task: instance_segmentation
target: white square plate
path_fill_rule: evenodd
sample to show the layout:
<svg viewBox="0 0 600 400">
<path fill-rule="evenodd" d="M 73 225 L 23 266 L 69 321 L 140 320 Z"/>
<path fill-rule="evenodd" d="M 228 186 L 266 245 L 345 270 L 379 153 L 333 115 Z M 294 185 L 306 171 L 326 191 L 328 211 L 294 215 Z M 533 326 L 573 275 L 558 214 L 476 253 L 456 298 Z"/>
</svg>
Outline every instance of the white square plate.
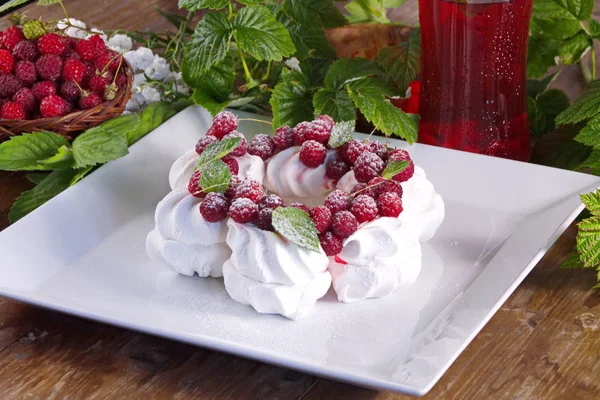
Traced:
<svg viewBox="0 0 600 400">
<path fill-rule="evenodd" d="M 411 147 L 412 158 L 423 167 L 446 203 L 447 217 L 434 239 L 424 247 L 423 271 L 414 286 L 384 298 L 351 304 L 339 304 L 331 291 L 305 319 L 293 322 L 278 316 L 261 315 L 227 297 L 222 280 L 180 276 L 152 264 L 145 251 L 145 237 L 152 228 L 155 205 L 169 192 L 168 172 L 175 159 L 192 147 L 210 124 L 210 115 L 198 108 L 186 109 L 132 147 L 129 155 L 103 167 L 0 234 L 0 295 L 64 312 L 364 386 L 419 395 L 425 395 L 582 209 L 578 194 L 591 191 L 600 185 L 598 177 L 422 145 Z M 268 125 L 245 121 L 239 129 L 248 135 L 269 129 Z"/>
</svg>

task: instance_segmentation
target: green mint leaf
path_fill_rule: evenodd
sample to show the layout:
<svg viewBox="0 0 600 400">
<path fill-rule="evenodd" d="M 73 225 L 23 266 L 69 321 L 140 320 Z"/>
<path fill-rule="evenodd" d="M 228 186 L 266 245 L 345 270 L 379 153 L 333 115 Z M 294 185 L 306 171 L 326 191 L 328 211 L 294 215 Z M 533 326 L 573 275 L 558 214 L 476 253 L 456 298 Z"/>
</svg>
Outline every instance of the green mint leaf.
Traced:
<svg viewBox="0 0 600 400">
<path fill-rule="evenodd" d="M 395 135 L 404 139 L 411 144 L 417 140 L 418 134 L 418 122 L 416 116 L 407 114 L 389 102 L 377 87 L 372 87 L 352 88 L 348 85 L 349 95 L 366 119 L 373 124 L 375 128 L 387 135 Z"/>
<path fill-rule="evenodd" d="M 584 53 L 590 48 L 592 44 L 592 40 L 587 33 L 582 30 L 575 35 L 565 40 L 562 44 L 557 54 L 561 57 L 561 61 L 565 64 L 574 64 L 580 61 Z"/>
<path fill-rule="evenodd" d="M 197 11 L 201 9 L 221 9 L 227 7 L 228 0 L 179 0 L 178 5 L 179 9 L 184 8 L 190 11 Z"/>
<path fill-rule="evenodd" d="M 47 177 L 50 173 L 51 172 L 30 172 L 26 174 L 26 178 L 31 182 L 37 185 L 38 184 Z"/>
<path fill-rule="evenodd" d="M 528 77 L 535 78 L 541 77 L 545 75 L 549 68 L 557 65 L 556 58 L 562 43 L 557 40 L 550 40 L 535 36 L 531 36 L 529 40 L 528 48 L 527 67 L 527 73 Z"/>
<path fill-rule="evenodd" d="M 592 148 L 572 140 L 582 127 L 578 125 L 567 125 L 556 130 L 541 137 L 534 147 L 531 161 L 538 164 L 559 168 L 572 170 L 580 167 L 583 162 L 586 161 L 592 152 Z"/>
<path fill-rule="evenodd" d="M 599 217 L 600 215 L 600 190 L 586 194 L 581 194 L 580 197 L 582 202 L 585 206 L 594 216 Z"/>
<path fill-rule="evenodd" d="M 558 71 L 557 73 L 550 74 L 543 79 L 540 80 L 528 79 L 526 83 L 527 91 L 528 96 L 534 99 L 540 94 L 547 90 L 548 86 L 555 80 L 558 75 Z"/>
<path fill-rule="evenodd" d="M 11 0 L 2 5 L 0 5 L 0 12 L 3 12 L 10 9 L 26 3 L 31 0 Z"/>
<path fill-rule="evenodd" d="M 195 166 L 195 170 L 200 170 L 204 166 L 209 163 L 217 159 L 221 159 L 228 154 L 237 147 L 238 147 L 241 142 L 241 138 L 235 137 L 237 138 L 224 138 L 217 142 L 213 143 L 206 147 L 206 148 L 199 157 Z"/>
<path fill-rule="evenodd" d="M 308 78 L 300 72 L 283 70 L 279 83 L 274 88 L 270 101 L 273 111 L 273 124 L 275 128 L 286 125 L 290 126 L 294 126 L 303 121 L 311 120 L 313 116 L 313 109 L 311 89 L 308 84 Z"/>
<path fill-rule="evenodd" d="M 400 173 L 406 169 L 410 164 L 410 161 L 398 160 L 400 161 L 392 161 L 388 163 L 382 174 L 382 177 L 386 179 L 392 179 L 392 177 Z"/>
<path fill-rule="evenodd" d="M 184 80 L 193 88 L 202 78 L 203 74 L 207 72 L 212 66 L 221 62 L 226 58 L 229 48 L 233 29 L 230 23 L 224 15 L 218 12 L 209 12 L 205 16 L 197 25 L 190 41 L 187 46 L 182 65 L 182 72 Z"/>
<path fill-rule="evenodd" d="M 319 27 L 309 27 L 301 25 L 292 20 L 287 14 L 280 12 L 276 15 L 278 21 L 282 23 L 288 31 L 296 50 L 295 56 L 299 59 L 305 59 L 311 57 L 316 57 L 333 59 L 336 58 L 336 54 L 330 43 L 324 30 Z"/>
<path fill-rule="evenodd" d="M 557 116 L 556 122 L 561 125 L 583 121 L 591 118 L 597 115 L 600 111 L 600 79 L 589 83 L 580 97 L 566 110 Z"/>
<path fill-rule="evenodd" d="M 128 149 L 126 140 L 121 132 L 117 132 L 105 129 L 101 126 L 89 129 L 74 140 L 72 146 L 73 154 L 75 161 L 75 167 L 80 168 L 102 164 L 119 158 L 128 154 Z"/>
<path fill-rule="evenodd" d="M 316 115 L 327 114 L 336 121 L 343 121 L 356 120 L 356 112 L 354 104 L 347 91 L 327 88 L 323 88 L 316 92 L 313 98 L 313 103 Z"/>
<path fill-rule="evenodd" d="M 570 103 L 569 99 L 563 91 L 556 89 L 550 89 L 538 95 L 535 101 L 535 112 L 530 117 L 530 126 L 532 134 L 536 136 L 541 136 L 554 130 L 556 126 L 555 122 L 556 116 L 569 107 Z"/>
<path fill-rule="evenodd" d="M 352 139 L 352 134 L 355 129 L 355 120 L 349 120 L 336 123 L 332 128 L 328 144 L 330 148 L 337 148 L 341 146 Z"/>
<path fill-rule="evenodd" d="M 400 91 L 405 92 L 410 84 L 416 77 L 420 70 L 421 47 L 420 42 L 420 29 L 415 29 L 415 31 L 409 36 L 407 40 L 391 47 L 386 47 L 381 50 L 376 59 L 377 64 L 382 68 L 384 72 L 394 80 L 399 86 Z"/>
<path fill-rule="evenodd" d="M 570 253 L 561 265 L 560 268 L 565 269 L 576 269 L 583 268 L 583 265 L 580 259 L 579 255 L 576 250 L 575 250 Z"/>
<path fill-rule="evenodd" d="M 597 20 L 592 19 L 588 21 L 588 26 L 591 36 L 592 34 L 592 37 L 598 40 L 600 40 L 600 24 Z"/>
<path fill-rule="evenodd" d="M 325 85 L 327 88 L 340 90 L 345 88 L 348 83 L 372 76 L 380 75 L 382 72 L 372 61 L 361 58 L 348 59 L 344 58 L 333 63 L 327 72 L 325 79 Z"/>
<path fill-rule="evenodd" d="M 14 223 L 69 187 L 71 181 L 76 173 L 75 169 L 61 169 L 52 172 L 34 188 L 28 191 L 22 193 L 20 197 L 14 203 L 8 216 L 10 222 Z"/>
<path fill-rule="evenodd" d="M 557 24 L 562 23 L 565 21 L 583 21 L 589 19 L 591 16 L 594 5 L 594 0 L 535 0 L 533 6 L 533 12 L 536 18 L 546 20 L 555 20 Z"/>
<path fill-rule="evenodd" d="M 233 91 L 234 75 L 234 62 L 232 57 L 228 56 L 222 62 L 211 67 L 194 85 L 195 89 L 202 91 L 208 96 L 221 102 L 226 102 Z"/>
<path fill-rule="evenodd" d="M 301 25 L 311 27 L 317 27 L 330 28 L 345 25 L 346 20 L 343 14 L 333 5 L 332 0 L 285 0 L 283 4 L 284 11 L 293 19 Z"/>
<path fill-rule="evenodd" d="M 22 170 L 26 171 L 47 169 L 47 167 L 39 163 L 40 160 L 46 159 L 55 155 L 60 147 L 64 146 L 68 146 L 68 141 L 62 136 L 52 132 L 39 132 L 12 137 L 11 139 L 0 144 L 0 170 L 13 171 Z"/>
<path fill-rule="evenodd" d="M 576 240 L 576 247 L 584 268 L 597 268 L 600 264 L 600 217 L 594 216 L 584 220 L 578 224 L 578 234 Z"/>
<path fill-rule="evenodd" d="M 578 142 L 595 148 L 600 149 L 600 115 L 598 115 L 590 121 L 579 133 L 574 139 Z"/>
<path fill-rule="evenodd" d="M 70 182 L 70 186 L 72 186 L 79 182 L 81 180 L 86 176 L 92 171 L 93 171 L 95 167 L 91 166 L 88 167 L 79 169 L 75 169 L 76 173 L 73 177 Z"/>
<path fill-rule="evenodd" d="M 74 160 L 73 153 L 70 147 L 65 145 L 59 148 L 57 153 L 53 156 L 43 160 L 38 161 L 40 164 L 46 166 L 46 169 L 50 170 L 66 168 L 70 168 L 74 166 Z"/>
<path fill-rule="evenodd" d="M 317 231 L 309 215 L 304 211 L 297 208 L 289 207 L 279 207 L 273 211 L 272 219 L 272 223 L 275 230 L 284 237 L 300 247 L 308 250 L 320 253 L 322 252 Z"/>
<path fill-rule="evenodd" d="M 231 177 L 229 166 L 219 159 L 216 159 L 207 164 L 202 167 L 202 173 L 200 179 L 200 186 L 204 193 L 214 192 L 225 193 L 228 187 Z"/>
<path fill-rule="evenodd" d="M 271 13 L 268 8 L 261 6 L 243 7 L 233 22 L 234 33 L 234 37 L 238 46 L 258 60 L 267 60 L 280 61 L 285 57 L 291 56 L 295 51 L 294 45 L 286 28 L 279 22 L 275 18 Z"/>
</svg>

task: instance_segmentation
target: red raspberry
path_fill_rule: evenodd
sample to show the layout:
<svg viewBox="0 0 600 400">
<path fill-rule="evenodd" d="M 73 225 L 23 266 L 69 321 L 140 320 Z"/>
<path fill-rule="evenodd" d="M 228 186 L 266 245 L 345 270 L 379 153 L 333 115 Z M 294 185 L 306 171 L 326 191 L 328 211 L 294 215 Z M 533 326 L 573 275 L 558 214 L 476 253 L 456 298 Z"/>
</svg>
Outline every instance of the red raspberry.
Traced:
<svg viewBox="0 0 600 400">
<path fill-rule="evenodd" d="M 13 75 L 0 75 L 0 98 L 5 98 L 12 97 L 22 86 L 21 82 Z"/>
<path fill-rule="evenodd" d="M 124 73 L 120 72 L 117 77 L 115 81 L 115 82 L 119 88 L 125 86 L 127 83 L 128 79 L 126 75 Z"/>
<path fill-rule="evenodd" d="M 36 100 L 34 95 L 31 89 L 27 88 L 21 88 L 14 94 L 13 99 L 14 102 L 21 104 L 21 105 L 26 113 L 31 113 L 34 109 L 36 105 Z"/>
<path fill-rule="evenodd" d="M 13 71 L 12 70 L 14 63 L 14 58 L 12 54 L 8 50 L 0 49 L 0 72 L 5 74 L 9 74 Z"/>
<path fill-rule="evenodd" d="M 67 82 L 63 82 L 60 86 L 60 93 L 62 97 L 69 101 L 73 101 L 77 100 L 80 96 L 80 90 L 76 83 L 72 81 L 65 81 Z"/>
<path fill-rule="evenodd" d="M 274 194 L 269 194 L 271 195 L 263 196 L 263 197 L 259 203 L 259 207 L 260 209 L 267 208 L 275 209 L 284 205 L 284 203 L 282 199 L 278 196 Z"/>
<path fill-rule="evenodd" d="M 331 129 L 326 121 L 317 120 L 308 124 L 308 125 L 304 134 L 304 140 L 313 140 L 326 145 L 330 137 Z"/>
<path fill-rule="evenodd" d="M 229 168 L 231 176 L 232 175 L 238 175 L 239 171 L 239 164 L 237 160 L 231 156 L 226 156 L 222 158 L 222 160 Z"/>
<path fill-rule="evenodd" d="M 335 124 L 335 121 L 328 115 L 322 115 L 317 118 L 317 120 L 319 120 L 325 122 L 329 128 L 329 130 L 331 130 Z"/>
<path fill-rule="evenodd" d="M 97 34 L 94 34 L 87 39 L 95 45 L 96 53 L 96 55 L 98 55 L 102 52 L 106 50 L 106 45 L 102 37 Z"/>
<path fill-rule="evenodd" d="M 20 80 L 22 84 L 28 86 L 32 84 L 37 81 L 37 75 L 36 68 L 34 63 L 30 61 L 19 61 L 15 67 L 15 76 Z"/>
<path fill-rule="evenodd" d="M 269 135 L 263 134 L 258 134 L 252 138 L 248 146 L 248 152 L 249 154 L 257 156 L 266 161 L 268 159 L 274 154 L 275 150 L 275 145 L 273 139 Z"/>
<path fill-rule="evenodd" d="M 97 106 L 103 102 L 102 98 L 96 93 L 94 92 L 90 92 L 86 94 L 88 95 L 83 94 L 79 100 L 79 107 L 82 109 L 89 109 L 93 108 Z"/>
<path fill-rule="evenodd" d="M 195 147 L 195 151 L 200 155 L 209 145 L 217 141 L 216 137 L 212 136 L 206 136 L 199 139 Z"/>
<path fill-rule="evenodd" d="M 66 50 L 70 50 L 74 49 L 76 44 L 78 40 L 74 38 L 67 36 L 63 36 L 62 38 L 66 48 Z M 63 51 L 63 55 L 65 54 Z"/>
<path fill-rule="evenodd" d="M 34 61 L 38 57 L 39 53 L 36 45 L 31 41 L 27 40 L 23 40 L 17 44 L 13 49 L 12 54 L 16 60 Z"/>
<path fill-rule="evenodd" d="M 9 102 L 4 103 L 0 109 L 0 118 L 4 119 L 17 120 L 25 120 L 25 112 L 21 104 L 11 101 L 7 101 Z"/>
<path fill-rule="evenodd" d="M 340 159 L 335 159 L 328 163 L 326 169 L 326 174 L 330 179 L 338 180 L 348 172 L 350 171 L 351 167 L 347 163 Z"/>
<path fill-rule="evenodd" d="M 388 150 L 386 146 L 382 143 L 378 141 L 371 141 L 369 144 L 371 152 L 375 153 L 377 155 L 384 161 L 387 159 L 388 154 Z"/>
<path fill-rule="evenodd" d="M 88 84 L 90 89 L 100 95 L 103 95 L 107 86 L 110 85 L 111 82 L 109 78 L 102 75 L 96 74 L 94 74 L 90 79 Z"/>
<path fill-rule="evenodd" d="M 358 222 L 354 215 L 349 211 L 341 211 L 334 214 L 332 218 L 332 230 L 335 235 L 343 239 L 347 238 L 355 232 L 358 228 Z"/>
<path fill-rule="evenodd" d="M 377 217 L 378 213 L 378 209 L 376 201 L 371 197 L 367 195 L 358 195 L 352 202 L 350 206 L 350 212 L 355 216 L 358 223 L 362 223 L 372 221 Z"/>
<path fill-rule="evenodd" d="M 299 123 L 296 127 L 295 127 L 293 132 L 294 146 L 300 146 L 306 140 L 305 136 L 307 132 L 310 128 L 310 122 L 304 122 Z"/>
<path fill-rule="evenodd" d="M 92 77 L 96 75 L 96 71 L 94 66 L 92 62 L 85 61 L 84 64 L 86 67 L 86 72 L 85 72 L 83 84 L 85 88 L 90 88 L 90 81 Z"/>
<path fill-rule="evenodd" d="M 338 153 L 338 155 L 341 159 L 347 163 L 352 164 L 349 160 L 348 158 L 347 151 L 351 142 L 349 141 L 350 142 L 346 142 L 341 146 L 337 149 Z"/>
<path fill-rule="evenodd" d="M 308 140 L 303 143 L 300 150 L 299 157 L 302 162 L 308 167 L 315 168 L 324 163 L 326 156 L 326 149 L 324 145 L 320 143 L 313 140 Z"/>
<path fill-rule="evenodd" d="M 230 180 L 229 185 L 225 193 L 225 196 L 229 199 L 230 199 L 234 198 L 237 187 L 241 184 L 241 180 L 237 175 L 233 175 Z"/>
<path fill-rule="evenodd" d="M 44 80 L 55 81 L 60 78 L 62 67 L 62 60 L 59 55 L 50 54 L 46 54 L 41 56 L 36 62 L 36 67 L 38 75 Z"/>
<path fill-rule="evenodd" d="M 353 187 L 351 191 L 352 195 L 365 195 L 369 196 L 373 198 L 376 198 L 377 196 L 373 188 L 372 188 L 366 183 L 358 183 Z"/>
<path fill-rule="evenodd" d="M 69 104 L 61 97 L 56 95 L 52 95 L 46 97 L 42 99 L 40 106 L 40 113 L 44 118 L 57 117 L 62 116 L 68 113 L 69 109 Z"/>
<path fill-rule="evenodd" d="M 52 33 L 46 33 L 37 40 L 37 46 L 41 54 L 50 54 L 59 55 L 65 50 L 66 46 L 63 38 L 59 35 Z"/>
<path fill-rule="evenodd" d="M 377 205 L 379 210 L 379 214 L 384 217 L 398 217 L 403 210 L 401 198 L 395 193 L 391 192 L 387 192 L 380 195 L 377 200 Z"/>
<path fill-rule="evenodd" d="M 310 214 L 313 221 L 315 227 L 318 232 L 322 234 L 329 230 L 331 223 L 332 212 L 325 206 L 318 206 L 312 209 Z"/>
<path fill-rule="evenodd" d="M 215 192 L 207 193 L 206 196 L 200 205 L 199 209 L 202 216 L 206 221 L 215 223 L 223 220 L 227 217 L 227 213 L 229 206 L 229 202 L 223 194 Z"/>
<path fill-rule="evenodd" d="M 90 61 L 94 59 L 96 54 L 96 44 L 90 40 L 86 39 L 84 40 L 79 40 L 75 45 L 75 50 L 82 59 L 86 61 Z"/>
<path fill-rule="evenodd" d="M 0 47 L 9 50 L 7 51 L 12 51 L 17 44 L 25 38 L 21 30 L 16 26 L 11 26 L 5 30 L 2 36 L 2 39 L 0 43 Z"/>
<path fill-rule="evenodd" d="M 230 217 L 236 222 L 241 223 L 245 223 L 250 222 L 256 219 L 259 212 L 258 205 L 253 202 L 247 198 L 238 198 L 234 200 L 229 209 Z"/>
<path fill-rule="evenodd" d="M 288 207 L 295 208 L 297 208 L 305 212 L 309 215 L 310 215 L 310 209 L 305 205 L 299 202 L 293 202 L 295 203 L 291 203 Z"/>
<path fill-rule="evenodd" d="M 320 243 L 323 250 L 327 256 L 334 256 L 338 254 L 342 251 L 343 247 L 343 240 L 334 234 L 330 231 L 320 235 L 319 236 Z"/>
<path fill-rule="evenodd" d="M 220 139 L 227 134 L 237 129 L 238 125 L 238 120 L 236 115 L 228 111 L 222 111 L 215 116 L 211 127 L 208 134 L 213 135 Z"/>
<path fill-rule="evenodd" d="M 205 194 L 200 186 L 200 180 L 202 173 L 202 171 L 195 171 L 192 175 L 188 183 L 188 189 L 189 193 L 193 195 L 195 197 L 201 198 L 205 196 Z"/>
<path fill-rule="evenodd" d="M 242 133 L 237 131 L 233 131 L 223 136 L 223 139 L 234 138 L 239 138 L 241 139 L 241 143 L 234 149 L 230 152 L 231 155 L 236 157 L 240 157 L 244 156 L 247 152 L 247 142 L 245 137 Z"/>
<path fill-rule="evenodd" d="M 392 177 L 392 179 L 398 182 L 404 182 L 408 180 L 413 176 L 414 172 L 414 164 L 411 159 L 409 154 L 406 150 L 400 149 L 394 149 L 389 153 L 388 158 L 388 163 L 392 161 L 409 161 L 410 163 L 406 169 Z"/>
<path fill-rule="evenodd" d="M 69 59 L 64 62 L 62 70 L 62 79 L 66 81 L 74 81 L 80 84 L 83 80 L 86 71 L 86 67 L 80 60 L 74 59 Z"/>
<path fill-rule="evenodd" d="M 235 194 L 235 198 L 247 198 L 254 202 L 254 203 L 258 203 L 264 195 L 263 188 L 260 182 L 250 178 L 246 178 L 237 188 Z"/>
<path fill-rule="evenodd" d="M 373 194 L 375 195 L 371 197 L 377 198 L 380 195 L 387 192 L 391 192 L 395 193 L 402 198 L 403 193 L 403 189 L 399 182 L 391 180 L 386 179 L 382 177 L 378 176 L 369 181 L 368 186 L 372 187 Z"/>
<path fill-rule="evenodd" d="M 350 141 L 346 152 L 346 156 L 350 164 L 354 164 L 360 155 L 367 152 L 370 152 L 370 146 L 356 139 L 352 139 L 354 140 Z"/>
<path fill-rule="evenodd" d="M 116 51 L 108 50 L 110 51 L 105 51 L 101 53 L 95 58 L 94 63 L 96 69 L 102 72 L 109 70 L 114 73 L 119 67 L 121 61 L 120 61 L 122 57 Z"/>
<path fill-rule="evenodd" d="M 279 152 L 291 147 L 294 145 L 294 130 L 288 126 L 283 126 L 278 128 L 273 139 L 276 151 Z"/>
<path fill-rule="evenodd" d="M 267 231 L 274 231 L 274 228 L 272 224 L 272 215 L 274 210 L 271 208 L 264 208 L 260 209 L 256 222 L 257 228 Z"/>
<path fill-rule="evenodd" d="M 354 171 L 355 177 L 358 182 L 366 183 L 375 177 L 380 175 L 383 171 L 385 167 L 385 163 L 374 153 L 362 153 L 358 158 L 355 163 L 354 167 Z"/>
<path fill-rule="evenodd" d="M 340 190 L 335 190 L 329 194 L 326 198 L 324 204 L 328 208 L 329 208 L 332 214 L 336 213 L 340 211 L 347 210 L 348 206 L 349 199 L 348 195 L 344 192 Z"/>
<path fill-rule="evenodd" d="M 48 96 L 55 95 L 57 90 L 56 86 L 53 82 L 47 81 L 36 82 L 32 87 L 32 91 L 36 99 L 39 101 Z"/>
</svg>

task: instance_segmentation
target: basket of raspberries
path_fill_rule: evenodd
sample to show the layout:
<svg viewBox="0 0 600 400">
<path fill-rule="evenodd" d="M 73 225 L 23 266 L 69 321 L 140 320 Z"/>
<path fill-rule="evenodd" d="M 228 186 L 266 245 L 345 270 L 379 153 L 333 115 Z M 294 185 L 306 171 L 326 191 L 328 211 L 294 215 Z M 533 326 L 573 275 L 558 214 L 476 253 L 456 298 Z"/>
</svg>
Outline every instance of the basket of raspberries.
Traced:
<svg viewBox="0 0 600 400">
<path fill-rule="evenodd" d="M 96 34 L 86 39 L 77 39 L 63 35 L 61 31 L 51 31 L 41 21 L 27 21 L 22 27 L 14 25 L 0 33 L 0 142 L 18 134 L 43 130 L 56 132 L 70 140 L 79 133 L 121 114 L 131 94 L 133 71 L 122 55 L 107 48 L 103 39 Z"/>
</svg>

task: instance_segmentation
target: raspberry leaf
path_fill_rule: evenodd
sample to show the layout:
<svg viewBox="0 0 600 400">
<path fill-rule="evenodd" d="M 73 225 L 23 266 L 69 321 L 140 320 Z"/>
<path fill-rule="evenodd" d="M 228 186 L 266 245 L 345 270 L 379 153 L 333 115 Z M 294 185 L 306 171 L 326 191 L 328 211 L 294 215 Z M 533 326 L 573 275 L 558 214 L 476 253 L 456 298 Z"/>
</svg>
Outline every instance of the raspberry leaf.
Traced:
<svg viewBox="0 0 600 400">
<path fill-rule="evenodd" d="M 579 231 L 577 236 L 576 243 L 577 250 L 584 268 L 596 268 L 600 266 L 600 217 L 594 216 L 584 220 L 578 224 Z"/>
<path fill-rule="evenodd" d="M 592 215 L 597 217 L 600 216 L 600 189 L 595 192 L 580 195 L 581 200 L 585 206 L 591 213 Z"/>
<path fill-rule="evenodd" d="M 221 159 L 228 154 L 233 150 L 240 145 L 242 139 L 238 137 L 232 138 L 224 138 L 217 142 L 212 143 L 208 146 L 206 148 L 199 157 L 195 167 L 195 171 L 202 169 L 205 165 L 217 159 Z"/>
<path fill-rule="evenodd" d="M 37 4 L 37 5 L 42 6 L 47 6 L 55 4 L 61 3 L 62 0 L 39 0 Z"/>
<path fill-rule="evenodd" d="M 585 31 L 581 30 L 575 35 L 563 41 L 559 50 L 558 54 L 564 64 L 574 64 L 580 61 L 583 55 L 592 45 L 592 39 Z"/>
<path fill-rule="evenodd" d="M 558 72 L 551 74 L 540 80 L 528 79 L 526 83 L 528 97 L 535 98 L 542 93 L 547 90 L 548 86 L 555 80 L 558 75 Z"/>
<path fill-rule="evenodd" d="M 564 264 L 561 264 L 560 268 L 564 269 L 568 269 L 583 268 L 583 265 L 581 261 L 578 253 L 574 249 L 567 257 L 563 263 Z"/>
<path fill-rule="evenodd" d="M 231 24 L 224 15 L 218 12 L 209 12 L 205 16 L 198 24 L 187 47 L 183 61 L 182 68 L 183 79 L 191 86 L 194 87 L 200 82 L 204 74 L 214 65 L 219 63 L 225 59 L 230 45 L 230 41 L 233 31 Z"/>
<path fill-rule="evenodd" d="M 202 172 L 200 180 L 200 186 L 204 193 L 214 192 L 225 193 L 228 187 L 231 177 L 229 166 L 219 159 L 216 159 L 207 164 L 202 167 Z"/>
<path fill-rule="evenodd" d="M 316 114 L 325 114 L 330 116 L 336 121 L 341 121 L 356 120 L 356 114 L 355 107 L 350 97 L 346 91 L 327 88 L 322 88 L 314 95 L 313 102 Z"/>
<path fill-rule="evenodd" d="M 228 101 L 222 102 L 214 98 L 208 93 L 204 91 L 200 90 L 194 90 L 192 97 L 195 103 L 196 104 L 206 109 L 210 114 L 214 116 L 221 111 L 228 105 Z"/>
<path fill-rule="evenodd" d="M 57 153 L 53 156 L 43 160 L 38 161 L 40 164 L 46 166 L 46 169 L 51 170 L 59 169 L 64 168 L 70 168 L 74 166 L 74 159 L 72 150 L 66 145 L 59 148 Z"/>
<path fill-rule="evenodd" d="M 543 77 L 549 68 L 557 65 L 556 59 L 562 43 L 558 40 L 552 40 L 543 38 L 536 36 L 529 37 L 527 64 L 527 73 L 530 78 Z"/>
<path fill-rule="evenodd" d="M 221 102 L 227 101 L 233 89 L 234 77 L 234 62 L 232 57 L 228 56 L 221 62 L 211 67 L 199 80 L 195 88 L 203 92 L 207 95 Z"/>
<path fill-rule="evenodd" d="M 339 90 L 343 89 L 348 83 L 356 81 L 362 78 L 381 75 L 382 71 L 371 61 L 366 59 L 358 58 L 351 59 L 343 58 L 333 63 L 327 72 L 325 79 L 325 87 Z"/>
<path fill-rule="evenodd" d="M 237 45 L 258 60 L 281 61 L 283 57 L 291 56 L 296 50 L 289 34 L 285 27 L 279 22 L 275 18 L 271 13 L 268 8 L 261 6 L 243 7 L 233 22 L 233 32 Z"/>
<path fill-rule="evenodd" d="M 385 72 L 389 76 L 399 85 L 399 90 L 404 92 L 420 71 L 421 46 L 420 41 L 420 29 L 415 29 L 406 41 L 400 43 L 394 46 L 382 48 L 376 59 L 377 63 Z"/>
<path fill-rule="evenodd" d="M 324 30 L 319 27 L 310 27 L 298 24 L 293 20 L 284 12 L 280 12 L 276 14 L 277 20 L 283 24 L 289 33 L 296 50 L 295 56 L 300 59 L 305 59 L 311 57 L 334 59 L 336 54 L 330 43 Z"/>
<path fill-rule="evenodd" d="M 400 160 L 396 160 L 398 161 L 392 161 L 388 163 L 382 174 L 382 177 L 386 179 L 390 179 L 394 176 L 403 171 L 410 165 L 410 161 Z"/>
<path fill-rule="evenodd" d="M 541 136 L 555 129 L 555 117 L 570 106 L 570 101 L 564 92 L 558 89 L 550 89 L 538 95 L 535 100 L 528 98 L 535 104 L 528 104 L 528 112 L 530 107 L 532 109 L 532 113 L 530 116 L 530 125 L 531 133 L 536 136 Z"/>
<path fill-rule="evenodd" d="M 583 21 L 589 19 L 591 16 L 594 5 L 594 0 L 581 0 L 577 1 L 559 0 L 534 0 L 533 11 L 535 16 L 540 19 L 547 20 L 551 20 L 556 22 L 556 24 L 564 23 L 569 21 L 574 22 Z"/>
<path fill-rule="evenodd" d="M 263 1 L 259 0 L 237 0 L 237 2 L 248 6 L 258 5 Z"/>
<path fill-rule="evenodd" d="M 272 224 L 275 230 L 287 239 L 302 248 L 319 253 L 322 253 L 317 231 L 309 215 L 303 210 L 293 207 L 279 207 L 273 211 L 272 218 Z"/>
<path fill-rule="evenodd" d="M 36 185 L 38 184 L 47 177 L 50 173 L 48 172 L 30 172 L 26 174 L 26 178 L 32 183 Z"/>
<path fill-rule="evenodd" d="M 0 170 L 12 171 L 21 170 L 27 171 L 48 169 L 48 167 L 39 162 L 55 155 L 62 146 L 68 146 L 68 141 L 62 136 L 52 132 L 43 131 L 40 132 L 16 136 L 0 144 Z"/>
<path fill-rule="evenodd" d="M 179 9 L 184 8 L 190 11 L 197 11 L 201 9 L 221 9 L 226 7 L 228 3 L 228 0 L 179 0 L 178 5 Z"/>
<path fill-rule="evenodd" d="M 557 116 L 556 122 L 561 125 L 578 122 L 589 119 L 597 115 L 600 111 L 600 80 L 596 80 L 588 84 L 581 97 L 580 97 L 566 110 Z"/>
<path fill-rule="evenodd" d="M 355 129 L 355 120 L 350 120 L 348 121 L 343 121 L 335 124 L 332 129 L 328 144 L 330 148 L 337 148 L 341 146 L 348 141 L 352 140 L 352 134 Z"/>
<path fill-rule="evenodd" d="M 311 89 L 309 86 L 308 78 L 301 72 L 284 70 L 279 82 L 274 88 L 270 101 L 273 111 L 273 124 L 275 128 L 286 125 L 290 126 L 294 126 L 303 121 L 311 120 L 313 116 L 313 109 Z"/>
<path fill-rule="evenodd" d="M 598 115 L 589 122 L 580 132 L 574 139 L 578 142 L 595 148 L 600 148 L 600 115 Z"/>
<path fill-rule="evenodd" d="M 3 12 L 10 9 L 26 3 L 30 1 L 31 0 L 11 0 L 0 6 L 0 12 Z"/>
<path fill-rule="evenodd" d="M 588 26 L 590 33 L 595 39 L 600 40 L 600 23 L 594 19 L 590 19 L 588 23 Z"/>
<path fill-rule="evenodd" d="M 123 134 L 115 130 L 105 129 L 102 125 L 88 130 L 76 138 L 72 145 L 73 154 L 76 168 L 82 168 L 108 162 L 122 157 L 128 153 L 128 149 L 126 140 Z"/>
<path fill-rule="evenodd" d="M 285 0 L 283 4 L 283 9 L 290 17 L 301 25 L 311 27 L 319 27 L 330 28 L 345 25 L 346 20 L 343 14 L 333 5 L 332 0 Z"/>
</svg>

